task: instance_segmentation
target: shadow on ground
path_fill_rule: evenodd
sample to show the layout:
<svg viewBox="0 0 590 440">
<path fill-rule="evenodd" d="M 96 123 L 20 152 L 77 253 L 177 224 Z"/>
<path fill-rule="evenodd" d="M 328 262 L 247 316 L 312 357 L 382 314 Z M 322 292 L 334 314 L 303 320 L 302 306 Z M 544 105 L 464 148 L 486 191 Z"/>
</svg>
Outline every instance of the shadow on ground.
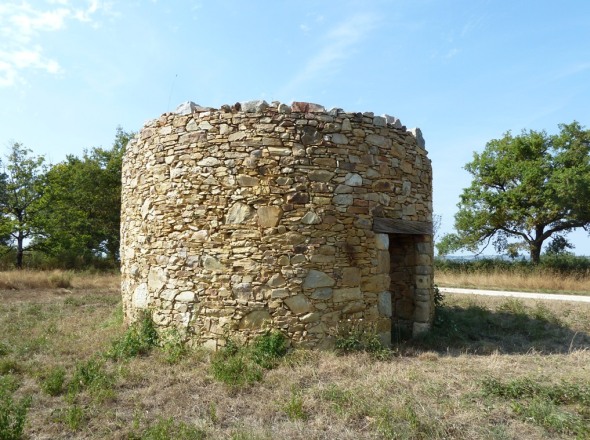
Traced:
<svg viewBox="0 0 590 440">
<path fill-rule="evenodd" d="M 398 346 L 402 350 L 430 350 L 452 355 L 466 353 L 485 355 L 497 352 L 508 354 L 523 354 L 527 353 L 560 354 L 582 349 L 590 349 L 590 335 L 586 328 L 576 331 L 575 327 L 540 303 L 533 307 L 526 307 L 520 300 L 508 300 L 495 311 L 478 305 L 458 306 L 443 306 L 438 309 L 433 329 L 420 337 L 407 342 L 400 342 Z M 588 322 L 589 316 L 582 320 Z"/>
</svg>

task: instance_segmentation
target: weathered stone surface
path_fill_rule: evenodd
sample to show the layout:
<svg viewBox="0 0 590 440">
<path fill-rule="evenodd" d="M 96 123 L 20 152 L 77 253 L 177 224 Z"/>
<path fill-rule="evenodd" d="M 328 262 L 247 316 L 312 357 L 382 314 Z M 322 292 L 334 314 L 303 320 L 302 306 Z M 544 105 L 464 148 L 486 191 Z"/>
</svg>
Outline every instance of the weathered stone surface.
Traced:
<svg viewBox="0 0 590 440">
<path fill-rule="evenodd" d="M 211 109 L 208 107 L 203 107 L 191 101 L 186 101 L 178 106 L 175 110 L 174 113 L 175 113 L 182 116 L 182 115 L 186 115 L 190 114 L 194 112 L 199 112 L 208 111 Z"/>
<path fill-rule="evenodd" d="M 269 326 L 279 328 L 295 345 L 324 348 L 334 343 L 333 331 L 342 320 L 360 320 L 376 329 L 385 340 L 390 335 L 392 322 L 402 321 L 418 330 L 432 321 L 432 240 L 429 235 L 377 234 L 373 228 L 385 219 L 429 223 L 432 215 L 431 166 L 418 131 L 407 133 L 397 118 L 374 116 L 372 112 L 350 113 L 337 108 L 329 111 L 309 103 L 296 103 L 292 106 L 259 101 L 224 105 L 220 111 L 188 103 L 181 114 L 167 113 L 148 123 L 126 149 L 122 170 L 122 194 L 121 269 L 126 321 L 135 320 L 140 309 L 150 308 L 158 327 L 185 328 L 197 344 L 215 349 L 223 346 L 226 333 L 246 342 Z"/>
<path fill-rule="evenodd" d="M 357 267 L 346 267 L 342 269 L 342 286 L 359 286 L 361 281 L 361 269 Z"/>
<path fill-rule="evenodd" d="M 224 270 L 225 268 L 216 258 L 207 255 L 203 257 L 203 268 L 207 270 L 215 271 Z"/>
<path fill-rule="evenodd" d="M 226 224 L 238 224 L 243 223 L 250 219 L 254 214 L 255 210 L 248 205 L 238 202 L 231 206 L 226 217 Z"/>
<path fill-rule="evenodd" d="M 413 128 L 408 131 L 416 138 L 416 141 L 419 147 L 424 149 L 425 147 L 425 141 L 423 137 L 422 132 L 419 128 Z"/>
<path fill-rule="evenodd" d="M 285 298 L 284 301 L 285 303 L 294 314 L 298 315 L 312 311 L 312 305 L 305 295 L 300 294 L 292 297 Z"/>
<path fill-rule="evenodd" d="M 384 291 L 379 294 L 378 301 L 378 310 L 380 314 L 387 317 L 391 317 L 393 312 L 392 309 L 392 299 L 390 291 Z"/>
<path fill-rule="evenodd" d="M 375 234 L 375 244 L 377 249 L 380 250 L 388 250 L 390 245 L 389 240 L 389 235 L 387 234 L 386 234 L 379 233 Z"/>
<path fill-rule="evenodd" d="M 362 298 L 362 294 L 359 287 L 353 287 L 355 288 L 350 288 L 334 289 L 333 296 L 333 302 L 340 302 L 357 300 Z"/>
<path fill-rule="evenodd" d="M 333 176 L 334 176 L 334 172 L 323 170 L 312 170 L 309 174 L 309 179 L 312 181 L 326 182 L 330 181 Z"/>
<path fill-rule="evenodd" d="M 307 212 L 303 217 L 302 216 L 301 223 L 310 225 L 314 224 L 318 224 L 321 223 L 321 219 L 315 212 L 309 211 L 311 212 Z"/>
<path fill-rule="evenodd" d="M 303 286 L 304 288 L 315 289 L 322 287 L 331 287 L 335 285 L 335 280 L 324 272 L 312 269 L 308 273 L 304 281 Z"/>
<path fill-rule="evenodd" d="M 259 226 L 264 227 L 274 227 L 278 225 L 281 218 L 283 214 L 282 208 L 275 206 L 265 206 L 257 208 L 258 222 Z"/>
<path fill-rule="evenodd" d="M 355 187 L 362 186 L 363 182 L 362 178 L 359 174 L 355 173 L 348 173 L 345 178 L 345 182 L 344 180 L 345 185 L 347 185 L 351 187 Z"/>
<path fill-rule="evenodd" d="M 159 292 L 165 285 L 167 281 L 167 277 L 164 269 L 160 267 L 154 266 L 150 268 L 147 279 L 147 286 L 151 292 Z"/>
<path fill-rule="evenodd" d="M 259 329 L 263 327 L 267 322 L 273 321 L 269 312 L 265 310 L 256 310 L 258 311 L 253 311 L 244 316 L 240 321 L 239 326 L 240 329 Z"/>
<path fill-rule="evenodd" d="M 328 287 L 322 287 L 324 288 L 319 288 L 315 289 L 311 295 L 312 300 L 313 299 L 320 300 L 326 300 L 331 298 L 333 293 L 333 289 Z"/>
<path fill-rule="evenodd" d="M 263 100 L 255 100 L 251 101 L 246 101 L 241 103 L 241 109 L 245 112 L 255 112 L 259 113 L 262 112 L 268 108 L 269 106 L 267 102 Z"/>
</svg>

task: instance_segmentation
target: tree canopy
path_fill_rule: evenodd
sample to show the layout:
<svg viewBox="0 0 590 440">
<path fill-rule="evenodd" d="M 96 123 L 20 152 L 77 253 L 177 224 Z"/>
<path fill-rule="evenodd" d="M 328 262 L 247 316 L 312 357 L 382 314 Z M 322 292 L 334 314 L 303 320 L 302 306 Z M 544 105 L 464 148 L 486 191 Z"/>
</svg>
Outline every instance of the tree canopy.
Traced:
<svg viewBox="0 0 590 440">
<path fill-rule="evenodd" d="M 29 248 L 51 260 L 50 266 L 68 268 L 88 267 L 93 265 L 116 267 L 119 260 L 119 240 L 122 157 L 127 143 L 134 134 L 118 127 L 112 148 L 94 148 L 84 151 L 82 157 L 70 155 L 62 162 L 46 167 L 42 156 L 31 156 L 32 151 L 17 143 L 13 144 L 6 159 L 4 170 L 0 175 L 0 245 L 16 254 L 15 267 L 23 267 L 23 255 Z"/>
<path fill-rule="evenodd" d="M 539 262 L 544 242 L 550 238 L 554 241 L 549 248 L 554 251 L 571 247 L 564 235 L 578 227 L 590 231 L 590 132 L 575 121 L 570 124 L 559 124 L 559 134 L 549 135 L 544 131 L 522 131 L 520 135 L 514 136 L 509 131 L 500 139 L 490 140 L 481 154 L 474 153 L 473 160 L 464 166 L 472 178 L 471 185 L 463 190 L 455 217 L 455 233 L 445 235 L 437 245 L 438 253 L 445 254 L 461 248 L 476 252 L 492 243 L 498 252 L 507 252 L 514 255 L 524 248 L 534 263 Z"/>
</svg>

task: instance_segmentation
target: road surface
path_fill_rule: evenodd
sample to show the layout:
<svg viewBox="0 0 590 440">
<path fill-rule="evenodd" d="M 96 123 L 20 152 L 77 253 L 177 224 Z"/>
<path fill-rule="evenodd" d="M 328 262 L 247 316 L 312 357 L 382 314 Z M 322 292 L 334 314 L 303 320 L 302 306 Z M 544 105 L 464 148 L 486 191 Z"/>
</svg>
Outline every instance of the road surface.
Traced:
<svg viewBox="0 0 590 440">
<path fill-rule="evenodd" d="M 522 298 L 535 299 L 539 299 L 558 300 L 576 302 L 583 302 L 590 303 L 590 296 L 556 294 L 538 293 L 520 292 L 502 291 L 482 290 L 476 289 L 454 288 L 439 287 L 440 291 L 443 293 L 471 294 L 489 296 L 498 296 Z"/>
</svg>

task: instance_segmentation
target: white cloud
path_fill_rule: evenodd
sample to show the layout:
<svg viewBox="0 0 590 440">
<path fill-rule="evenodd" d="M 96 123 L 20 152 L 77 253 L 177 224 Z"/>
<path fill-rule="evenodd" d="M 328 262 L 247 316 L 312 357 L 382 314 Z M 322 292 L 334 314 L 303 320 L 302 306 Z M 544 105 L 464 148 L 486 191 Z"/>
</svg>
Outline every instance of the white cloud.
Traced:
<svg viewBox="0 0 590 440">
<path fill-rule="evenodd" d="M 44 4 L 38 1 L 32 3 L 19 0 L 4 0 L 0 6 L 0 87 L 10 87 L 24 80 L 23 73 L 31 69 L 44 71 L 51 74 L 57 74 L 62 70 L 57 60 L 43 54 L 44 50 L 41 44 L 43 34 L 65 30 L 69 21 L 76 21 L 94 24 L 93 16 L 109 5 L 101 0 L 45 0 Z"/>
<path fill-rule="evenodd" d="M 378 18 L 375 14 L 356 14 L 330 29 L 324 36 L 319 50 L 306 62 L 304 66 L 284 88 L 281 95 L 290 95 L 297 91 L 304 84 L 315 80 L 319 77 L 334 73 L 339 69 L 341 63 L 350 57 L 354 52 L 354 47 L 370 32 L 377 26 Z"/>
</svg>

